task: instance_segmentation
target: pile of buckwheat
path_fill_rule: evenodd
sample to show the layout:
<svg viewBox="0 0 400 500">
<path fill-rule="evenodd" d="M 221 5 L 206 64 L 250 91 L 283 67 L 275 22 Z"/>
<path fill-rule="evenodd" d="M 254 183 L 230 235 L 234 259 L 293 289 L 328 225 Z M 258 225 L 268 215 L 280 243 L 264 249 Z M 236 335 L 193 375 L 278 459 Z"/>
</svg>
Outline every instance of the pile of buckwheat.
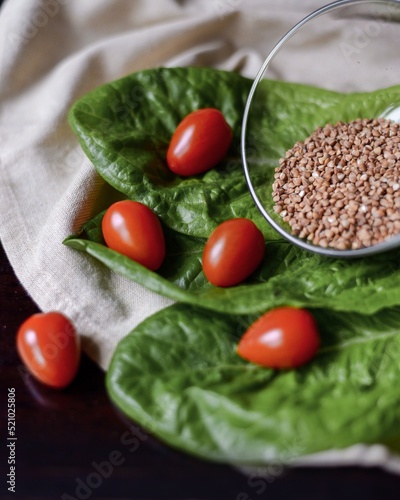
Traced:
<svg viewBox="0 0 400 500">
<path fill-rule="evenodd" d="M 297 142 L 286 154 L 275 171 L 275 179 L 273 186 L 274 209 L 290 226 L 293 233 L 301 238 L 306 238 L 317 245 L 339 249 L 355 249 L 376 244 L 400 232 L 400 127 L 398 123 L 382 119 L 358 119 L 346 124 L 341 122 L 316 129 L 304 142 Z"/>
</svg>

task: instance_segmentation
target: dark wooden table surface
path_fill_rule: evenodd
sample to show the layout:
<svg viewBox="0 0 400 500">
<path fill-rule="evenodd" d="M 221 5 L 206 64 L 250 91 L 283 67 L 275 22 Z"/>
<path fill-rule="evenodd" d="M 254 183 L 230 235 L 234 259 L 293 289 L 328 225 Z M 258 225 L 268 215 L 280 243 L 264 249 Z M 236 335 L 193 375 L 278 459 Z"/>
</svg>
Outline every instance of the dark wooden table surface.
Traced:
<svg viewBox="0 0 400 500">
<path fill-rule="evenodd" d="M 140 437 L 131 445 L 122 444 L 121 438 L 132 426 L 109 402 L 104 387 L 104 373 L 84 355 L 78 377 L 67 390 L 59 392 L 48 389 L 35 382 L 23 369 L 15 349 L 15 337 L 18 327 L 25 318 L 39 310 L 17 280 L 2 248 L 0 248 L 0 295 L 1 327 L 0 378 L 1 452 L 0 499 L 15 498 L 36 500 L 57 499 L 175 499 L 211 499 L 226 500 L 287 499 L 328 500 L 339 499 L 388 500 L 400 498 L 400 478 L 376 469 L 348 468 L 291 469 L 283 471 L 279 468 L 267 470 L 265 479 L 258 479 L 242 474 L 228 466 L 204 462 L 172 450 L 138 428 L 132 430 Z M 16 493 L 7 493 L 8 449 L 6 445 L 7 395 L 9 388 L 14 388 L 16 396 Z M 111 459 L 116 463 L 111 469 L 107 464 Z"/>
</svg>

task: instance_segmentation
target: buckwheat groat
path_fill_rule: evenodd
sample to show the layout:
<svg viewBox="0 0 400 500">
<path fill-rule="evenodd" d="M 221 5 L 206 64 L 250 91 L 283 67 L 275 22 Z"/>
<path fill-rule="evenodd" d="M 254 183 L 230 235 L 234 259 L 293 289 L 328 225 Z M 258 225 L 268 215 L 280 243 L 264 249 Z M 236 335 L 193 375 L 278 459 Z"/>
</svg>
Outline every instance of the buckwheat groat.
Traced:
<svg viewBox="0 0 400 500">
<path fill-rule="evenodd" d="M 274 209 L 290 226 L 294 234 L 307 239 L 320 246 L 341 249 L 355 249 L 376 244 L 400 232 L 400 127 L 397 123 L 384 119 L 358 119 L 346 124 L 341 122 L 316 129 L 304 142 L 297 142 L 286 154 L 276 169 L 273 190 Z"/>
</svg>

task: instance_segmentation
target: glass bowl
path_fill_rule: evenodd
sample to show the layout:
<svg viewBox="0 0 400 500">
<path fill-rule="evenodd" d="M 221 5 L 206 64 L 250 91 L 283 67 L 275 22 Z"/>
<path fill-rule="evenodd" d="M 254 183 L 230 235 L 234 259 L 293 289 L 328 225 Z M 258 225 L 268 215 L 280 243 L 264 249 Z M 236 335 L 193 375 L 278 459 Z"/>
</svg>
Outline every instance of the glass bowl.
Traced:
<svg viewBox="0 0 400 500">
<path fill-rule="evenodd" d="M 327 123 L 348 122 L 360 118 L 374 119 L 380 117 L 400 122 L 400 69 L 399 58 L 400 36 L 400 2 L 396 0 L 341 0 L 327 5 L 312 13 L 299 22 L 277 43 L 264 62 L 252 85 L 244 112 L 241 142 L 241 150 L 245 176 L 252 196 L 259 210 L 272 227 L 283 237 L 292 243 L 308 251 L 334 257 L 356 257 L 374 254 L 400 246 L 400 234 L 374 245 L 340 249 L 313 243 L 309 240 L 295 235 L 289 225 L 274 209 L 275 203 L 272 196 L 275 169 L 288 150 L 298 141 L 303 142 L 318 127 L 324 127 Z M 260 122 L 260 113 L 264 114 Z M 398 205 L 395 212 L 400 212 Z"/>
</svg>

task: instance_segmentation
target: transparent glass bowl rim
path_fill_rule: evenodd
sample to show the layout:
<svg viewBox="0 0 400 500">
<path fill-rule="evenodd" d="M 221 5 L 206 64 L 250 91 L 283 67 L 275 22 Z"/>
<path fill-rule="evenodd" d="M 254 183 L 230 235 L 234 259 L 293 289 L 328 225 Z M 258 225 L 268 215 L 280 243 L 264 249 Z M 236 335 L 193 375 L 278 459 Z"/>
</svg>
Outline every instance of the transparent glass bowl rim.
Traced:
<svg viewBox="0 0 400 500">
<path fill-rule="evenodd" d="M 269 65 L 281 49 L 292 36 L 308 22 L 320 16 L 347 6 L 362 4 L 369 4 L 396 5 L 400 9 L 400 0 L 338 0 L 322 7 L 316 10 L 305 17 L 290 29 L 277 43 L 263 63 L 254 80 L 248 96 L 244 111 L 242 124 L 241 137 L 241 152 L 242 160 L 246 181 L 252 197 L 259 210 L 270 225 L 284 238 L 293 244 L 305 250 L 322 255 L 333 257 L 353 258 L 371 255 L 391 250 L 400 246 L 400 235 L 394 236 L 384 242 L 374 245 L 357 249 L 338 250 L 330 247 L 326 248 L 309 243 L 305 240 L 299 238 L 288 232 L 273 219 L 266 210 L 258 196 L 252 183 L 246 156 L 246 142 L 247 124 L 254 95 L 257 89 L 258 85 L 269 66 Z"/>
</svg>

